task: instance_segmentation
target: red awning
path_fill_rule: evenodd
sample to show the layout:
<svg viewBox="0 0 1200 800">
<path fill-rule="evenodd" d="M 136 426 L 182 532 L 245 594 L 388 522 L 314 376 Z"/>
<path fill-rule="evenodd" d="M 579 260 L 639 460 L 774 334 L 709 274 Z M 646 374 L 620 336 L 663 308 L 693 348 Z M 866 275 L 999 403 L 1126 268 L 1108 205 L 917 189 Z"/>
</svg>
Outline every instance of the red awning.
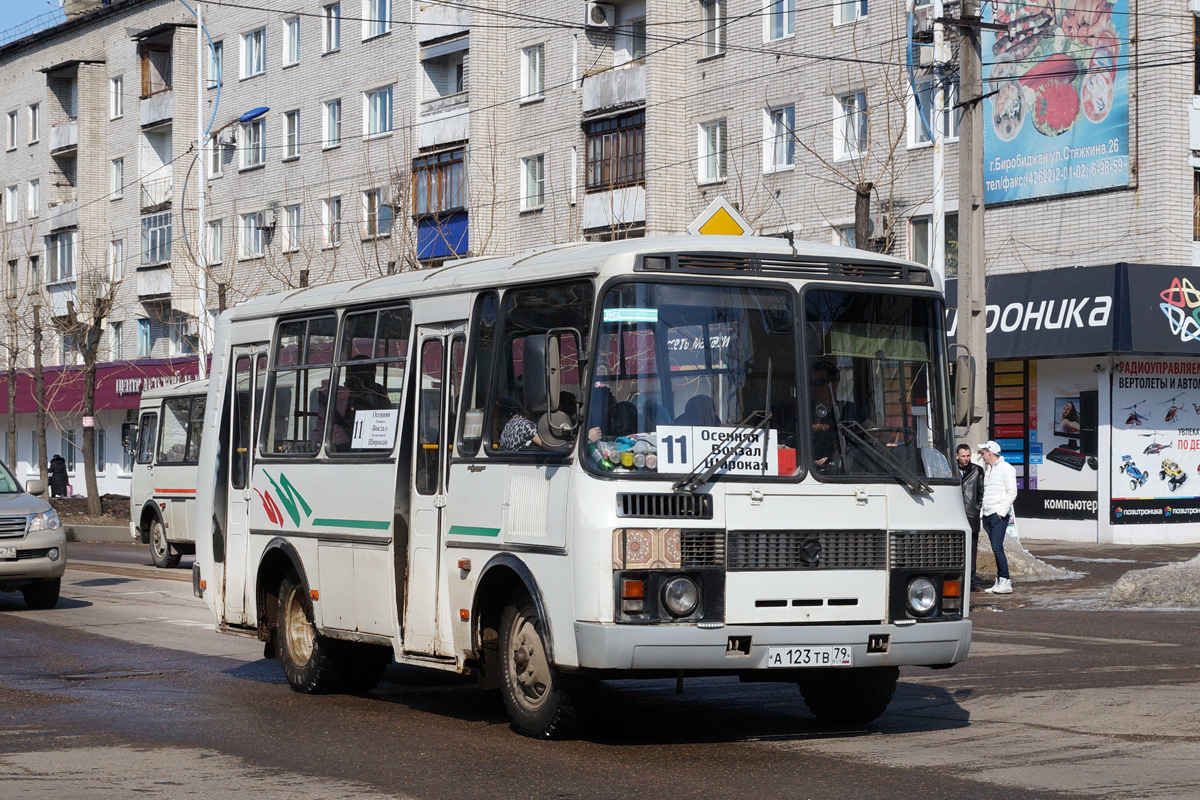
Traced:
<svg viewBox="0 0 1200 800">
<path fill-rule="evenodd" d="M 176 359 L 145 359 L 99 365 L 96 371 L 95 407 L 96 411 L 134 409 L 138 407 L 142 390 L 170 385 L 195 378 L 198 372 L 196 357 Z M 84 391 L 84 371 L 83 366 L 45 367 L 46 410 L 53 413 L 66 414 L 82 412 Z M 18 370 L 15 408 L 18 414 L 35 413 L 37 409 L 34 397 L 34 378 L 31 370 Z M 7 375 L 0 374 L 0 413 L 9 413 Z"/>
</svg>

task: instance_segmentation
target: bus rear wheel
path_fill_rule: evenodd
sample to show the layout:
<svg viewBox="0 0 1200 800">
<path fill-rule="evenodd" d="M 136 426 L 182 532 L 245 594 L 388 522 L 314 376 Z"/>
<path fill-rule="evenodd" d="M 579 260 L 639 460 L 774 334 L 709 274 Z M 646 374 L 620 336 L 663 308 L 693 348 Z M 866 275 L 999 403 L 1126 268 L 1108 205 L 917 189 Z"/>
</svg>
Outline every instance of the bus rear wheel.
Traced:
<svg viewBox="0 0 1200 800">
<path fill-rule="evenodd" d="M 899 667 L 868 667 L 849 669 L 815 669 L 804 674 L 798 681 L 799 689 L 808 708 L 821 721 L 828 724 L 864 724 L 873 721 L 885 711 L 895 691 L 899 674 Z"/>
<path fill-rule="evenodd" d="M 336 643 L 316 633 L 311 601 L 303 585 L 294 573 L 283 578 L 280 587 L 277 621 L 274 633 L 275 649 L 289 683 L 294 690 L 308 694 L 327 693 L 339 689 L 338 668 L 340 663 L 335 654 Z"/>
<path fill-rule="evenodd" d="M 578 725 L 577 702 L 568 689 L 568 679 L 552 666 L 545 642 L 544 625 L 533 602 L 525 594 L 515 594 L 503 610 L 500 620 L 501 687 L 504 700 L 514 728 L 523 735 L 544 739 L 560 739 L 571 735 Z"/>
<path fill-rule="evenodd" d="M 150 545 L 152 560 L 156 567 L 168 569 L 177 567 L 181 557 L 179 552 L 173 548 L 167 540 L 164 525 L 160 520 L 155 519 L 151 522 L 150 539 Z"/>
</svg>

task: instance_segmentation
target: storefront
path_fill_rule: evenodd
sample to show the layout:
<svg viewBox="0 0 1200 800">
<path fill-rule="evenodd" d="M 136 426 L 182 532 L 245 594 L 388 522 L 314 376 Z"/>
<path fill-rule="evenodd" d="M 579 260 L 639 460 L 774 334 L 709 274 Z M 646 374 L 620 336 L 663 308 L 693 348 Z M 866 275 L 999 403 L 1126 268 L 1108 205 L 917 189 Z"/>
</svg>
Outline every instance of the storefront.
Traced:
<svg viewBox="0 0 1200 800">
<path fill-rule="evenodd" d="M 132 466 L 132 442 L 128 440 L 143 390 L 196 378 L 198 361 L 192 357 L 176 359 L 150 359 L 104 364 L 97 367 L 95 397 L 96 414 L 90 421 L 96 432 L 95 439 L 98 489 L 101 494 L 128 495 Z M 85 382 L 82 366 L 44 368 L 47 420 L 45 460 L 60 453 L 67 462 L 69 481 L 74 494 L 86 494 L 82 448 L 85 419 L 82 413 Z M 18 372 L 16 385 L 17 446 L 15 455 L 7 452 L 7 437 L 0 433 L 0 456 L 22 481 L 39 476 L 39 463 L 44 457 L 37 451 L 34 379 L 29 370 Z M 0 374 L 0 414 L 9 414 L 7 377 Z M 3 430 L 8 430 L 6 416 Z"/>
<path fill-rule="evenodd" d="M 987 282 L 988 380 L 991 437 L 1001 444 L 1004 458 L 1016 467 L 1020 492 L 1016 506 L 1019 532 L 1025 537 L 1122 543 L 1200 543 L 1200 291 L 1188 276 L 1195 268 L 1123 263 L 993 276 Z M 952 338 L 957 324 L 956 308 L 948 313 L 948 329 Z M 956 305 L 956 281 L 948 282 L 948 305 Z"/>
</svg>

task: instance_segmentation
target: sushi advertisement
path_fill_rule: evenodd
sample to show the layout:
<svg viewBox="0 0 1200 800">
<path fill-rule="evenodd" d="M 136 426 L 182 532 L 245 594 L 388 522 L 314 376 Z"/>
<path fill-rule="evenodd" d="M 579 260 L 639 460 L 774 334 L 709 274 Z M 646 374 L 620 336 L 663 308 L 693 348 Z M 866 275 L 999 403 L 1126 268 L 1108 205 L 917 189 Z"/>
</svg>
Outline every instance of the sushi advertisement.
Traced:
<svg viewBox="0 0 1200 800">
<path fill-rule="evenodd" d="M 1064 195 L 1129 185 L 1129 0 L 1000 0 L 983 6 L 983 21 L 1006 26 L 1006 30 L 983 31 L 984 95 L 985 203 L 992 204 Z"/>
<path fill-rule="evenodd" d="M 1136 359 L 1121 359 L 1114 366 L 1112 378 L 1112 523 L 1117 524 L 1157 523 L 1200 523 L 1200 402 L 1200 366 L 1192 359 Z"/>
</svg>

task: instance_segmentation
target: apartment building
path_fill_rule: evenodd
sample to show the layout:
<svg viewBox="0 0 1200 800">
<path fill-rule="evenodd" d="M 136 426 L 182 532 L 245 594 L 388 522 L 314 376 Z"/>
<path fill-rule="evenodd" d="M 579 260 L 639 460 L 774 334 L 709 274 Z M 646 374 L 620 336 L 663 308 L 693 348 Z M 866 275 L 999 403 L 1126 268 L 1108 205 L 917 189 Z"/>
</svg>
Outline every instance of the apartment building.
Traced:
<svg viewBox="0 0 1200 800">
<path fill-rule="evenodd" d="M 198 42 L 196 20 L 179 0 L 80 1 L 68 22 L 0 46 L 0 91 L 8 136 L 0 161 L 9 335 L 21 370 L 30 366 L 28 310 L 36 300 L 45 310 L 43 362 L 70 374 L 79 344 L 64 321 L 70 300 L 79 314 L 110 293 L 100 348 L 106 366 L 146 364 L 148 379 L 189 374 L 215 312 L 261 292 L 413 269 L 465 255 L 516 251 L 545 243 L 680 233 L 718 196 L 732 202 L 760 233 L 853 244 L 856 196 L 869 198 L 869 247 L 927 262 L 933 249 L 932 130 L 946 132 L 946 269 L 955 272 L 958 150 L 957 89 L 952 67 L 944 85 L 950 112 L 934 120 L 929 47 L 933 3 L 874 0 L 805 4 L 790 0 L 551 0 L 537 4 L 306 0 L 200 3 L 206 35 Z M 1017 305 L 1040 300 L 1037 276 L 1077 267 L 1110 268 L 1112 285 L 1090 300 L 1112 341 L 1105 349 L 1019 343 L 994 350 L 1021 367 L 997 384 L 1010 416 L 999 426 L 1030 492 L 1080 492 L 1093 499 L 1090 524 L 1112 510 L 1121 478 L 1108 415 L 1108 463 L 1056 477 L 1038 435 L 1036 399 L 1094 390 L 1072 385 L 1036 391 L 1039 374 L 1111 375 L 1124 360 L 1148 355 L 1111 332 L 1121 314 L 1133 325 L 1117 272 L 1139 287 L 1137 264 L 1193 266 L 1200 258 L 1192 197 L 1200 195 L 1200 99 L 1191 52 L 1196 17 L 1185 8 L 1137 14 L 1137 0 L 1071 0 L 1034 9 L 985 6 L 985 20 L 1011 27 L 984 35 L 987 268 L 1015 299 L 988 315 L 995 336 L 1009 332 Z M 21 435 L 10 461 L 30 466 L 28 397 L 17 405 Z M 104 410 L 110 464 L 120 461 L 118 424 L 126 410 Z M 1016 320 L 1050 335 L 1057 310 Z M 1194 357 L 1177 336 L 1153 355 Z M 77 410 L 55 408 L 64 430 L 78 430 Z M 197 144 L 197 102 L 210 137 Z M 119 463 L 104 487 L 120 491 Z M 204 186 L 204 231 L 197 215 Z"/>
</svg>

